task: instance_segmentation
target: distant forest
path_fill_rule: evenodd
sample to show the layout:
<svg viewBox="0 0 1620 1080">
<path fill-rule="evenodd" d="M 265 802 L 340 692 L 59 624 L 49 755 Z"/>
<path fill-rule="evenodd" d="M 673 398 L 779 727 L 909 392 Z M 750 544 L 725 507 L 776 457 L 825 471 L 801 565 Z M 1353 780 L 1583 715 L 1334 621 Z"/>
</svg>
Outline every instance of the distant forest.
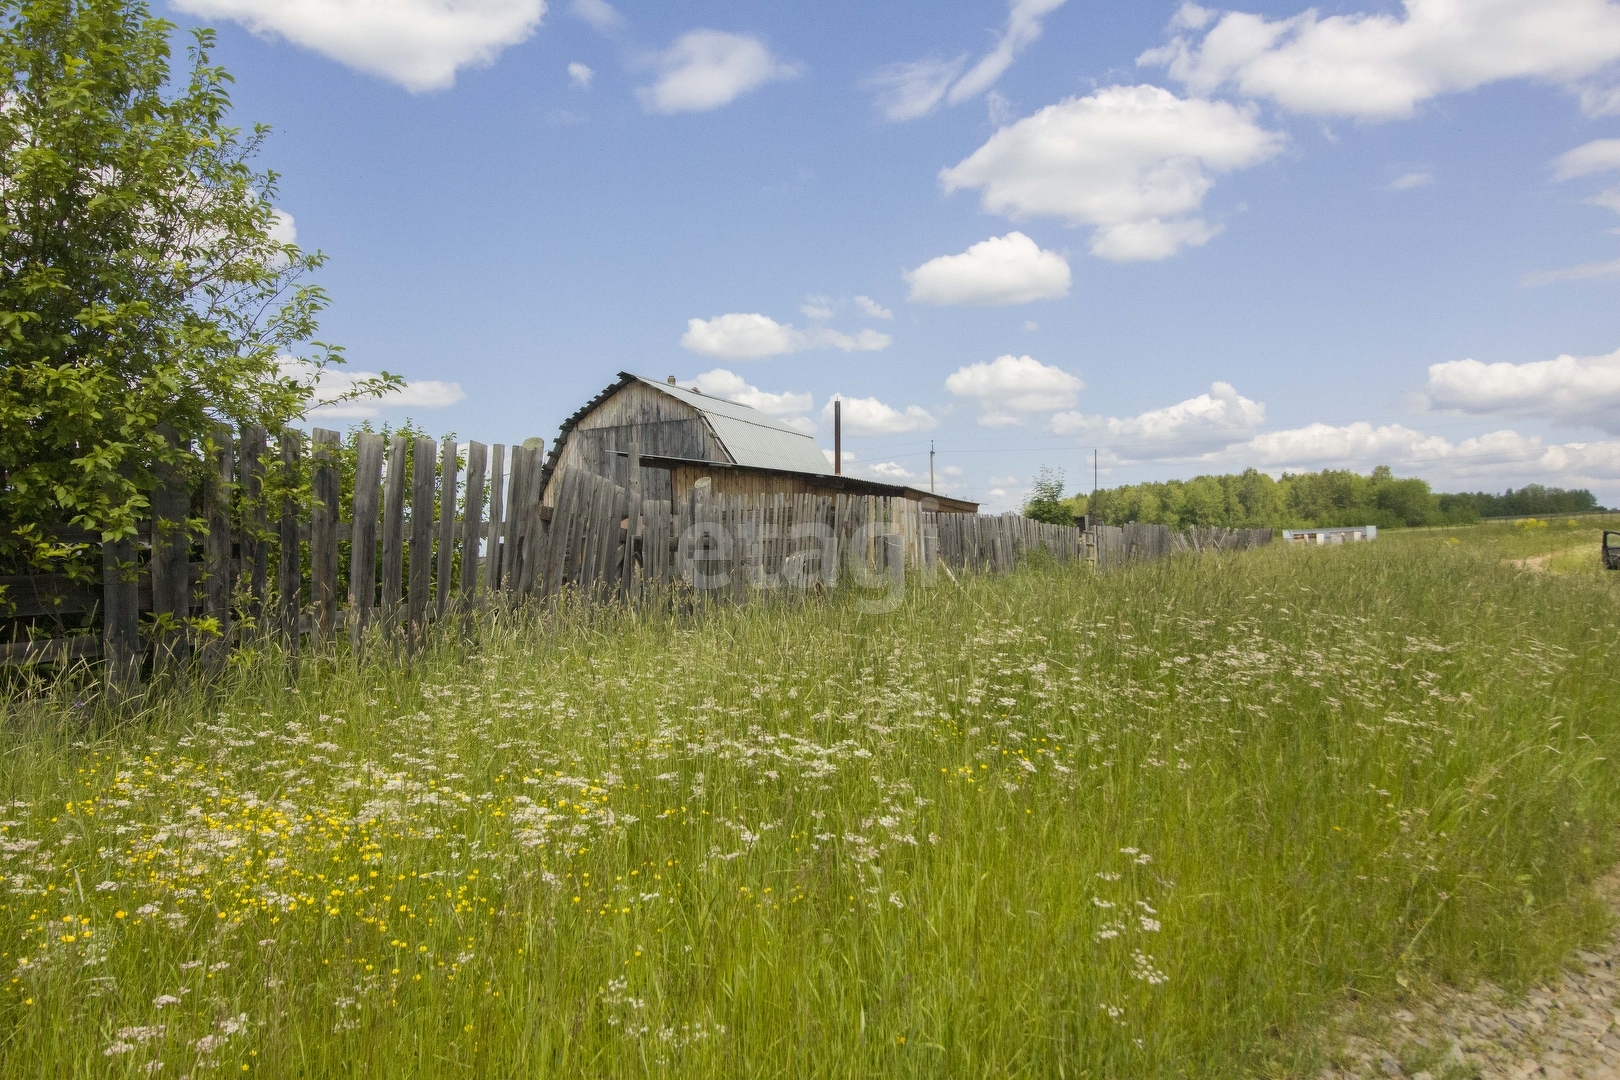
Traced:
<svg viewBox="0 0 1620 1080">
<path fill-rule="evenodd" d="M 1343 469 L 1285 475 L 1277 480 L 1253 468 L 1237 474 L 1199 476 L 1186 481 L 1151 482 L 1100 490 L 1093 496 L 1062 496 L 1062 474 L 1044 469 L 1026 506 L 1026 512 L 1043 520 L 1068 520 L 1083 513 L 1110 525 L 1138 522 L 1167 524 L 1175 527 L 1216 526 L 1241 528 L 1375 525 L 1381 528 L 1473 523 L 1487 517 L 1563 515 L 1602 510 L 1591 490 L 1552 488 L 1534 484 L 1501 493 L 1434 493 L 1425 480 L 1396 478 L 1388 466 L 1378 466 L 1367 476 Z"/>
</svg>

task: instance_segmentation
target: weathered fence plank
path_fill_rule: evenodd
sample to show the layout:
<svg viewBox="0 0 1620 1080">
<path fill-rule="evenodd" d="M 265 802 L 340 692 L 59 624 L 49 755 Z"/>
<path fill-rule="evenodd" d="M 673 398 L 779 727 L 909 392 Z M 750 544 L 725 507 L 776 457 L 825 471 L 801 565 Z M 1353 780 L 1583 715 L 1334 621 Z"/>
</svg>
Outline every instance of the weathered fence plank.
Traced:
<svg viewBox="0 0 1620 1080">
<path fill-rule="evenodd" d="M 378 524 L 378 505 L 384 458 L 384 443 L 381 435 L 361 434 L 357 442 L 356 473 L 353 497 L 351 554 L 348 620 L 352 644 L 357 650 L 370 623 L 377 593 L 376 579 Z"/>
<path fill-rule="evenodd" d="M 204 667 L 211 671 L 223 668 L 231 641 L 231 615 L 230 598 L 232 587 L 231 487 L 234 477 L 234 448 L 232 434 L 228 427 L 222 425 L 215 428 L 210 464 L 204 471 L 204 513 L 207 523 L 205 542 L 205 616 L 213 622 L 214 632 L 205 639 L 202 654 Z"/>
<path fill-rule="evenodd" d="M 414 440 L 413 453 L 407 606 L 410 635 L 413 642 L 425 627 L 431 598 L 433 562 L 434 509 L 437 447 L 433 439 L 419 438 Z"/>
<path fill-rule="evenodd" d="M 480 583 L 478 572 L 483 515 L 484 486 L 486 462 L 486 448 L 484 444 L 474 441 L 467 444 L 467 474 L 462 533 L 462 556 L 460 588 L 464 601 L 470 602 L 478 594 Z"/>
<path fill-rule="evenodd" d="M 311 486 L 313 500 L 310 531 L 311 561 L 311 596 L 314 618 L 314 635 L 317 646 L 328 646 L 335 640 L 339 605 L 339 527 L 341 488 L 338 459 L 341 437 L 337 431 L 315 428 L 313 434 Z M 368 436 L 361 435 L 360 446 L 364 447 Z M 363 487 L 357 480 L 356 496 Z M 351 545 L 352 551 L 359 551 L 358 545 Z"/>
<path fill-rule="evenodd" d="M 383 500 L 380 613 L 391 633 L 397 623 L 403 594 L 404 554 L 404 511 L 407 497 L 406 484 L 407 476 L 408 440 L 402 434 L 390 437 Z"/>
<path fill-rule="evenodd" d="M 452 589 L 452 573 L 454 565 L 454 549 L 458 463 L 458 449 L 455 440 L 447 439 L 441 450 L 438 498 L 438 521 L 436 581 L 436 612 L 441 617 L 445 614 Z"/>
<path fill-rule="evenodd" d="M 300 653 L 301 639 L 299 624 L 302 583 L 297 491 L 301 477 L 301 434 L 294 429 L 281 432 L 278 440 L 280 445 L 282 494 L 279 527 L 279 554 L 277 578 L 277 593 L 279 605 L 278 629 L 280 638 L 292 656 Z"/>
</svg>

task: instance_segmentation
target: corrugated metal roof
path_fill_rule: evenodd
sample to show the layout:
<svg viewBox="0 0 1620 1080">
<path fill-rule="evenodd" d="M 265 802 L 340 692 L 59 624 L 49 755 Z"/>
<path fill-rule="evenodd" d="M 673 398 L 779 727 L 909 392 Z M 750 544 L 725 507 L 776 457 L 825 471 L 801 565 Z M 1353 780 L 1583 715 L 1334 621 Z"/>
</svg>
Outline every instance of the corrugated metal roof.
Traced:
<svg viewBox="0 0 1620 1080">
<path fill-rule="evenodd" d="M 811 436 L 787 426 L 746 405 L 702 394 L 687 388 L 636 376 L 638 380 L 702 412 L 717 436 L 738 465 L 831 476 L 830 464 Z"/>
</svg>

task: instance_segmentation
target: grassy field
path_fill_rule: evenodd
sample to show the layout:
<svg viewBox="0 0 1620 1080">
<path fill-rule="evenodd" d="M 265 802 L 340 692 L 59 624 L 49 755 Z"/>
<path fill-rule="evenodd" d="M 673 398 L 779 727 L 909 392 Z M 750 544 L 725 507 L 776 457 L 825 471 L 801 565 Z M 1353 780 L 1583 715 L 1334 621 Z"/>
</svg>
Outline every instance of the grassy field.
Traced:
<svg viewBox="0 0 1620 1080">
<path fill-rule="evenodd" d="M 443 640 L 406 665 L 309 661 L 294 681 L 273 655 L 245 656 L 217 691 L 155 694 L 140 715 L 114 722 L 64 688 L 7 702 L 0 772 L 0 1076 L 1019 1076 L 1094 1077 L 1308 1075 L 1322 1064 L 1324 1024 L 1354 998 L 1381 1001 L 1439 979 L 1524 981 L 1554 971 L 1572 945 L 1608 931 L 1586 883 L 1616 860 L 1620 575 L 1597 570 L 1595 521 L 1580 524 L 1386 534 L 1371 545 L 1180 557 L 1105 575 L 1045 565 L 910 593 L 897 613 L 863 617 L 842 599 L 718 610 L 697 621 L 615 615 L 482 619 L 473 646 Z M 1546 571 L 1511 562 L 1549 553 Z"/>
</svg>

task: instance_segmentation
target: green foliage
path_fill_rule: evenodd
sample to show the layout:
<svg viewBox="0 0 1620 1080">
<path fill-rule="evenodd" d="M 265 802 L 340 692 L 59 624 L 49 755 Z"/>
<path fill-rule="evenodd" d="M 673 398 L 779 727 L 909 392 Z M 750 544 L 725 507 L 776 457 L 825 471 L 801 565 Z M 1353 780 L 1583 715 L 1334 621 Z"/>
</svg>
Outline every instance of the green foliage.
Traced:
<svg viewBox="0 0 1620 1080">
<path fill-rule="evenodd" d="M 44 547 L 51 526 L 69 522 L 110 538 L 132 534 L 161 468 L 195 473 L 215 424 L 260 424 L 273 432 L 303 413 L 311 401 L 308 376 L 341 357 L 313 339 L 325 295 L 301 279 L 324 261 L 274 237 L 276 175 L 250 167 L 269 130 L 228 127 L 230 75 L 211 62 L 212 32 L 196 30 L 183 80 L 171 86 L 169 35 L 173 27 L 133 0 L 0 0 L 0 188 L 4 193 L 0 248 L 0 519 L 12 524 L 0 538 L 0 563 L 52 561 Z M 375 393 L 398 382 L 389 375 L 358 388 Z"/>
<path fill-rule="evenodd" d="M 1594 512 L 1601 509 L 1593 493 L 1586 489 L 1549 488 L 1538 484 L 1530 484 L 1517 490 L 1509 489 L 1500 495 L 1483 492 L 1439 495 L 1440 507 L 1443 512 L 1461 508 L 1470 509 L 1481 518 L 1527 515 L 1553 515 Z"/>
<path fill-rule="evenodd" d="M 1064 475 L 1062 470 L 1049 467 L 1041 467 L 1022 509 L 1023 516 L 1033 520 L 1052 524 L 1073 525 L 1074 517 L 1064 498 Z"/>
<path fill-rule="evenodd" d="M 1348 470 L 1326 470 L 1316 473 L 1286 474 L 1278 480 L 1252 468 L 1238 474 L 1200 476 L 1187 481 L 1151 482 L 1098 491 L 1091 511 L 1110 525 L 1136 521 L 1167 524 L 1177 528 L 1208 526 L 1239 528 L 1374 525 L 1384 528 L 1478 522 L 1480 515 L 1466 497 L 1435 495 L 1425 480 L 1396 478 L 1388 466 L 1378 466 L 1366 477 Z"/>
</svg>

